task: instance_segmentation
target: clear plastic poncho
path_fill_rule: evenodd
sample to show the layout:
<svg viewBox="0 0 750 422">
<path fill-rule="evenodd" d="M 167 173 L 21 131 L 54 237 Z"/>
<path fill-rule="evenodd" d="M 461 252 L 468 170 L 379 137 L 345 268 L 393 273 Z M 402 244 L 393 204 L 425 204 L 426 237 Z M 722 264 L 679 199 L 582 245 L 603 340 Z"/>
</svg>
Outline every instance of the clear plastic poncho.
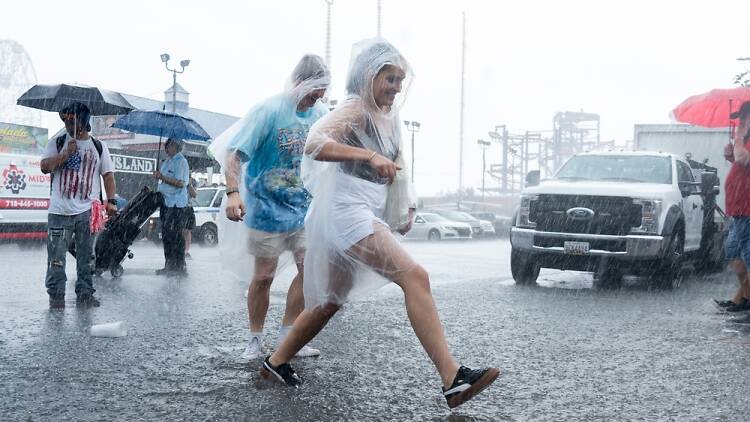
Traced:
<svg viewBox="0 0 750 422">
<path fill-rule="evenodd" d="M 336 109 L 315 124 L 308 135 L 302 166 L 303 183 L 314 197 L 305 224 L 308 246 L 305 257 L 304 288 L 306 308 L 313 308 L 327 303 L 340 304 L 360 296 L 364 296 L 416 265 L 392 232 L 409 226 L 409 208 L 416 208 L 416 197 L 402 153 L 402 138 L 398 113 L 413 78 L 410 66 L 401 54 L 389 43 L 382 39 L 368 39 L 354 45 L 346 84 L 348 96 Z M 330 143 L 338 143 L 375 152 L 392 160 L 401 168 L 392 183 L 380 177 L 367 161 L 344 161 L 334 162 L 317 159 L 319 153 Z M 378 106 L 376 99 L 376 83 L 379 73 L 388 67 L 400 69 L 404 77 L 390 106 Z"/>
<path fill-rule="evenodd" d="M 254 258 L 248 248 L 251 230 L 275 233 L 296 231 L 303 227 L 305 215 L 311 199 L 300 178 L 300 167 L 302 154 L 309 127 L 329 110 L 319 99 L 323 99 L 330 82 L 330 74 L 322 59 L 315 55 L 305 55 L 297 65 L 282 92 L 256 105 L 241 119 L 227 129 L 212 142 L 209 149 L 222 168 L 222 175 L 239 180 L 239 192 L 247 210 L 242 222 L 233 222 L 226 217 L 226 197 L 222 204 L 217 223 L 221 261 L 223 268 L 243 280 L 251 279 L 254 267 Z M 306 110 L 300 112 L 298 108 L 302 104 Z M 289 262 L 282 261 L 279 268 Z"/>
</svg>

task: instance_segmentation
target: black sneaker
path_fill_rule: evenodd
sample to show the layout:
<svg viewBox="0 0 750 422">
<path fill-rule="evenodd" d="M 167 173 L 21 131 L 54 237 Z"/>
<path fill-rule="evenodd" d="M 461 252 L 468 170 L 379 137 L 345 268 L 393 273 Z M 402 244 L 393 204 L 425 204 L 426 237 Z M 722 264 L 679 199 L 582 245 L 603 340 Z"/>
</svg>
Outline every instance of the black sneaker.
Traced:
<svg viewBox="0 0 750 422">
<path fill-rule="evenodd" d="M 65 296 L 63 295 L 50 295 L 49 298 L 49 308 L 52 309 L 64 309 L 65 307 Z"/>
<path fill-rule="evenodd" d="M 77 296 L 76 305 L 79 307 L 91 308 L 92 307 L 100 307 L 100 301 L 91 294 L 85 294 Z"/>
<path fill-rule="evenodd" d="M 487 368 L 475 370 L 462 366 L 461 365 L 451 386 L 447 389 L 443 388 L 443 393 L 447 401 L 449 407 L 452 409 L 464 403 L 493 383 L 500 374 L 499 368 Z"/>
<path fill-rule="evenodd" d="M 744 299 L 738 304 L 734 304 L 727 307 L 724 309 L 728 312 L 741 312 L 750 310 L 750 300 Z"/>
<path fill-rule="evenodd" d="M 735 303 L 731 300 L 725 300 L 725 301 L 714 299 L 714 302 L 717 307 L 721 309 L 723 309 L 733 305 L 735 305 Z"/>
<path fill-rule="evenodd" d="M 270 356 L 267 356 L 263 362 L 260 373 L 263 378 L 270 381 L 276 381 L 284 383 L 288 386 L 297 388 L 302 385 L 302 380 L 295 372 L 289 364 L 285 363 L 275 367 L 269 361 Z"/>
<path fill-rule="evenodd" d="M 155 274 L 158 275 L 168 275 L 170 272 L 170 270 L 166 268 L 160 268 L 162 269 L 155 270 Z"/>
</svg>

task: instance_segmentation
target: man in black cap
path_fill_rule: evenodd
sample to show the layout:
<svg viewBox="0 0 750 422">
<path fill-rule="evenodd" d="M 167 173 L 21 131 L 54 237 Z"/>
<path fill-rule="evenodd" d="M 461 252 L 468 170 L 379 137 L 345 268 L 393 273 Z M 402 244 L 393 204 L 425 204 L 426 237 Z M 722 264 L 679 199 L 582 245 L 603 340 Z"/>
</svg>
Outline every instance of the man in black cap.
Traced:
<svg viewBox="0 0 750 422">
<path fill-rule="evenodd" d="M 116 214 L 114 167 L 107 147 L 89 135 L 90 127 L 89 121 L 90 111 L 83 103 L 73 103 L 58 113 L 65 124 L 66 134 L 50 141 L 42 157 L 40 166 L 43 173 L 51 175 L 51 192 L 48 213 L 48 256 L 45 283 L 49 297 L 50 308 L 65 308 L 65 290 L 67 278 L 65 273 L 66 253 L 71 242 L 75 242 L 77 278 L 75 289 L 77 296 L 77 305 L 83 307 L 97 307 L 101 304 L 93 295 L 95 291 L 92 276 L 93 237 L 90 225 L 92 204 L 101 198 L 101 178 L 103 178 L 107 199 L 106 209 L 109 214 Z"/>
<path fill-rule="evenodd" d="M 731 218 L 730 227 L 725 246 L 725 253 L 737 275 L 740 286 L 733 298 L 727 301 L 716 301 L 719 306 L 729 312 L 741 312 L 750 310 L 750 279 L 747 268 L 750 263 L 750 154 L 747 143 L 750 139 L 750 101 L 742 104 L 739 110 L 731 115 L 731 119 L 740 119 L 734 135 L 734 145 L 730 144 L 725 147 L 725 158 L 733 164 L 725 181 L 726 191 L 726 212 Z"/>
</svg>

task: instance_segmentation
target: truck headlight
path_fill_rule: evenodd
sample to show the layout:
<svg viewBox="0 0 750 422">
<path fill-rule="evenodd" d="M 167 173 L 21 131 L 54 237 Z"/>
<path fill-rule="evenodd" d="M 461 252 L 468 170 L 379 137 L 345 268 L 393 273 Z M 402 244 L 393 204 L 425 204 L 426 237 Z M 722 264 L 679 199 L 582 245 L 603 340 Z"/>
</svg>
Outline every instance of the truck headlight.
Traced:
<svg viewBox="0 0 750 422">
<path fill-rule="evenodd" d="M 538 200 L 538 195 L 522 195 L 521 198 L 519 211 L 516 223 L 516 227 L 527 228 L 536 228 L 536 222 L 530 219 L 530 212 L 532 204 L 534 201 Z"/>
<path fill-rule="evenodd" d="M 662 200 L 642 199 L 634 199 L 633 203 L 641 206 L 641 223 L 639 227 L 632 228 L 631 231 L 635 233 L 652 234 L 658 234 L 658 222 L 661 212 L 662 204 Z"/>
</svg>

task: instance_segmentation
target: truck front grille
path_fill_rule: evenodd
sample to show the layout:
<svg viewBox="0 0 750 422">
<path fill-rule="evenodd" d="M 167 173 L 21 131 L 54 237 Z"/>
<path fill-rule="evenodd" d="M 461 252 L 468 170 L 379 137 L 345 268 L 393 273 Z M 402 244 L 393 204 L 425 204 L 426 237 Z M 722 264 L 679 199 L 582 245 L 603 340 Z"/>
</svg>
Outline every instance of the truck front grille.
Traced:
<svg viewBox="0 0 750 422">
<path fill-rule="evenodd" d="M 641 223 L 641 206 L 633 203 L 633 198 L 600 196 L 542 194 L 530 204 L 530 221 L 536 222 L 537 230 L 541 231 L 611 235 L 628 235 L 632 227 L 639 227 Z M 594 215 L 589 219 L 577 220 L 570 217 L 567 212 L 570 208 L 583 207 L 594 211 Z"/>
</svg>

